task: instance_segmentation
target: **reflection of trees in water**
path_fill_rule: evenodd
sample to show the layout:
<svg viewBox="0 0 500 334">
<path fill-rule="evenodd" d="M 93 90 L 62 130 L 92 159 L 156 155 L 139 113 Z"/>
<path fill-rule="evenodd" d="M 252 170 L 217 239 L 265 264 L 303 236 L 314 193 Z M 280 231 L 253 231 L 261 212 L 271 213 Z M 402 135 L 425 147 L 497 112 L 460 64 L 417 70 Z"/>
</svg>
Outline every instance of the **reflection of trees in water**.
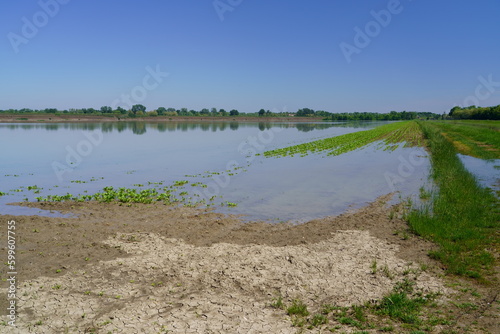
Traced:
<svg viewBox="0 0 500 334">
<path fill-rule="evenodd" d="M 146 133 L 146 124 L 143 122 L 135 122 L 133 123 L 132 124 L 132 131 L 134 134 L 141 135 L 145 133 Z"/>
<path fill-rule="evenodd" d="M 272 124 L 269 122 L 259 122 L 258 124 L 259 130 L 263 131 L 268 130 L 272 127 Z"/>
<path fill-rule="evenodd" d="M 102 123 L 101 125 L 101 129 L 103 133 L 112 132 L 113 130 L 113 125 L 109 123 Z"/>
<path fill-rule="evenodd" d="M 374 124 L 378 124 L 378 125 L 387 123 L 389 121 L 367 121 L 360 120 L 356 121 L 342 121 L 331 125 L 335 127 L 356 128 L 370 128 L 374 126 Z"/>
<path fill-rule="evenodd" d="M 2 128 L 31 130 L 34 129 L 44 129 L 48 131 L 56 131 L 60 129 L 91 131 L 100 130 L 107 133 L 115 131 L 122 132 L 128 130 L 135 134 L 140 135 L 145 133 L 149 130 L 161 132 L 198 130 L 215 132 L 229 130 L 237 130 L 241 127 L 252 128 L 257 128 L 261 131 L 269 130 L 274 127 L 285 128 L 295 128 L 299 131 L 304 132 L 327 129 L 333 127 L 360 128 L 364 128 L 373 127 L 375 121 L 356 121 L 334 122 L 312 123 L 299 123 L 257 122 L 219 121 L 209 122 L 205 121 L 197 122 L 193 121 L 179 122 L 156 122 L 130 121 L 128 122 L 79 123 L 15 124 L 7 124 L 1 125 Z"/>
<path fill-rule="evenodd" d="M 322 123 L 298 123 L 300 124 L 296 124 L 297 131 L 298 130 L 302 132 L 306 132 L 314 130 L 319 130 L 331 128 L 333 125 L 334 124 Z"/>
<path fill-rule="evenodd" d="M 239 127 L 239 123 L 237 122 L 230 122 L 229 125 L 230 129 L 233 130 L 237 130 Z"/>
<path fill-rule="evenodd" d="M 116 123 L 116 128 L 118 132 L 122 132 L 126 130 L 127 128 L 127 124 L 125 123 Z"/>
</svg>

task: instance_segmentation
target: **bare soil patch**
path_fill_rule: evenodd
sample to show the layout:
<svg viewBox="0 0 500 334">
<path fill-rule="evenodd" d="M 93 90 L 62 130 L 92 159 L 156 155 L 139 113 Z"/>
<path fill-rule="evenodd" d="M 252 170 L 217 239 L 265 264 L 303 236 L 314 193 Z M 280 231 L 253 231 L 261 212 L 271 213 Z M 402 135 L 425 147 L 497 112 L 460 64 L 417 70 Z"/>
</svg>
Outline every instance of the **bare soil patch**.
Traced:
<svg viewBox="0 0 500 334">
<path fill-rule="evenodd" d="M 252 333 L 285 333 L 326 331 L 332 324 L 308 330 L 294 327 L 285 312 L 270 306 L 273 299 L 281 295 L 286 302 L 296 299 L 302 300 L 312 312 L 317 312 L 323 304 L 342 306 L 359 305 L 379 300 L 404 278 L 413 280 L 420 291 L 443 293 L 439 305 L 445 305 L 454 292 L 443 279 L 441 267 L 426 255 L 434 245 L 410 234 L 401 218 L 401 208 L 385 205 L 390 196 L 385 196 L 361 209 L 335 217 L 327 217 L 299 225 L 262 223 L 244 223 L 234 216 L 220 214 L 209 210 L 158 205 L 134 205 L 129 207 L 116 204 L 82 203 L 29 203 L 25 205 L 74 213 L 75 218 L 50 218 L 35 216 L 0 216 L 1 221 L 16 220 L 18 300 L 17 328 L 0 325 L 0 333 L 165 333 Z M 481 312 L 482 322 L 471 329 L 494 327 L 496 317 L 490 288 L 485 288 L 480 298 L 485 300 L 485 308 L 473 310 L 468 313 Z M 6 282 L 2 281 L 0 293 L 0 309 L 5 310 L 7 306 Z M 372 268 L 374 261 L 386 270 L 374 273 Z M 469 321 L 464 320 L 456 326 L 471 328 Z M 2 278 L 8 270 L 2 266 Z"/>
</svg>

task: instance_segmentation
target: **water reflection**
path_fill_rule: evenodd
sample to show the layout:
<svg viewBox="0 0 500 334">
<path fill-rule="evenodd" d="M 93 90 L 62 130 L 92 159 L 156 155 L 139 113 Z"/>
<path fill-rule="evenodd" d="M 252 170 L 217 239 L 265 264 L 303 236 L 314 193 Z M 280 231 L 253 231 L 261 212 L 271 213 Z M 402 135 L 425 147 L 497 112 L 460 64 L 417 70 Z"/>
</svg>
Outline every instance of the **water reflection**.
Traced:
<svg viewBox="0 0 500 334">
<path fill-rule="evenodd" d="M 500 159 L 485 160 L 469 156 L 458 154 L 458 156 L 464 165 L 477 179 L 480 185 L 493 189 L 495 194 L 496 192 L 500 197 L 500 193 L 497 192 L 500 191 L 500 170 L 498 169 L 500 165 Z"/>
<path fill-rule="evenodd" d="M 26 130 L 43 129 L 48 131 L 67 130 L 75 130 L 94 131 L 99 130 L 105 133 L 129 131 L 137 135 L 142 135 L 149 131 L 165 132 L 198 130 L 215 132 L 220 131 L 231 130 L 235 131 L 241 128 L 257 128 L 261 131 L 269 130 L 274 127 L 285 128 L 294 128 L 302 132 L 307 132 L 315 130 L 321 130 L 334 127 L 357 128 L 368 128 L 373 127 L 379 123 L 370 121 L 348 122 L 314 122 L 308 123 L 300 122 L 294 123 L 286 122 L 288 123 L 257 121 L 253 122 L 223 121 L 173 121 L 155 122 L 133 121 L 124 121 L 120 122 L 88 123 L 44 123 L 22 124 L 17 123 L 11 124 L 0 124 L 0 129 L 18 130 L 19 129 Z"/>
</svg>

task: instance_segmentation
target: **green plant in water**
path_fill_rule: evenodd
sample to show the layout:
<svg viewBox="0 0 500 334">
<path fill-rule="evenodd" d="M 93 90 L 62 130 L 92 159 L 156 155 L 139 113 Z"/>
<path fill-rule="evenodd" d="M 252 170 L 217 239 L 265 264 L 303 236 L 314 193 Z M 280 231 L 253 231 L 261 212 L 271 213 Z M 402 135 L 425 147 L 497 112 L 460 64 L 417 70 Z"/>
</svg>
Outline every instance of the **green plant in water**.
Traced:
<svg viewBox="0 0 500 334">
<path fill-rule="evenodd" d="M 178 180 L 180 181 L 175 181 L 173 185 L 177 187 L 180 186 L 182 186 L 189 183 L 189 181 L 185 180 Z"/>
<path fill-rule="evenodd" d="M 390 147 L 393 151 L 397 146 L 391 144 L 403 143 L 407 146 L 423 145 L 423 138 L 417 123 L 412 120 L 407 122 L 399 122 L 383 125 L 370 130 L 361 131 L 324 139 L 283 148 L 263 152 L 265 157 L 277 157 L 292 156 L 297 154 L 303 156 L 313 153 L 317 153 L 326 151 L 328 155 L 339 155 L 362 147 L 379 140 L 383 143 L 382 147 Z"/>
</svg>

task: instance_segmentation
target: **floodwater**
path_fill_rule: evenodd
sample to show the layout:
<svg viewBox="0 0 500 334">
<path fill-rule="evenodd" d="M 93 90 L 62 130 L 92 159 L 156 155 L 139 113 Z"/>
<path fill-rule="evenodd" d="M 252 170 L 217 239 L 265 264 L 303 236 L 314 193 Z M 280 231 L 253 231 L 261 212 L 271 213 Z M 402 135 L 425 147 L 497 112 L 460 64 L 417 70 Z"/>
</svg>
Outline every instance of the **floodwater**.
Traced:
<svg viewBox="0 0 500 334">
<path fill-rule="evenodd" d="M 150 188 L 161 182 L 165 187 L 179 180 L 205 183 L 205 188 L 185 186 L 183 190 L 207 200 L 214 198 L 216 211 L 245 215 L 247 220 L 300 221 L 341 213 L 350 208 L 359 207 L 385 194 L 398 191 L 397 199 L 418 196 L 419 188 L 427 183 L 430 168 L 427 153 L 421 148 L 398 148 L 392 152 L 376 149 L 377 143 L 336 157 L 321 153 L 300 157 L 265 158 L 261 153 L 268 150 L 372 128 L 382 122 L 337 123 L 333 122 L 311 123 L 213 122 L 167 122 L 161 123 L 119 122 L 114 123 L 30 124 L 0 124 L 0 191 L 7 194 L 0 197 L 0 213 L 52 215 L 45 211 L 5 204 L 24 200 L 33 201 L 38 196 L 73 194 L 92 194 L 108 186 Z M 236 207 L 220 206 L 226 202 L 237 203 Z"/>
<path fill-rule="evenodd" d="M 486 160 L 464 155 L 458 154 L 461 161 L 464 165 L 476 178 L 479 184 L 484 187 L 488 187 L 495 191 L 500 191 L 500 159 L 494 159 Z"/>
</svg>

